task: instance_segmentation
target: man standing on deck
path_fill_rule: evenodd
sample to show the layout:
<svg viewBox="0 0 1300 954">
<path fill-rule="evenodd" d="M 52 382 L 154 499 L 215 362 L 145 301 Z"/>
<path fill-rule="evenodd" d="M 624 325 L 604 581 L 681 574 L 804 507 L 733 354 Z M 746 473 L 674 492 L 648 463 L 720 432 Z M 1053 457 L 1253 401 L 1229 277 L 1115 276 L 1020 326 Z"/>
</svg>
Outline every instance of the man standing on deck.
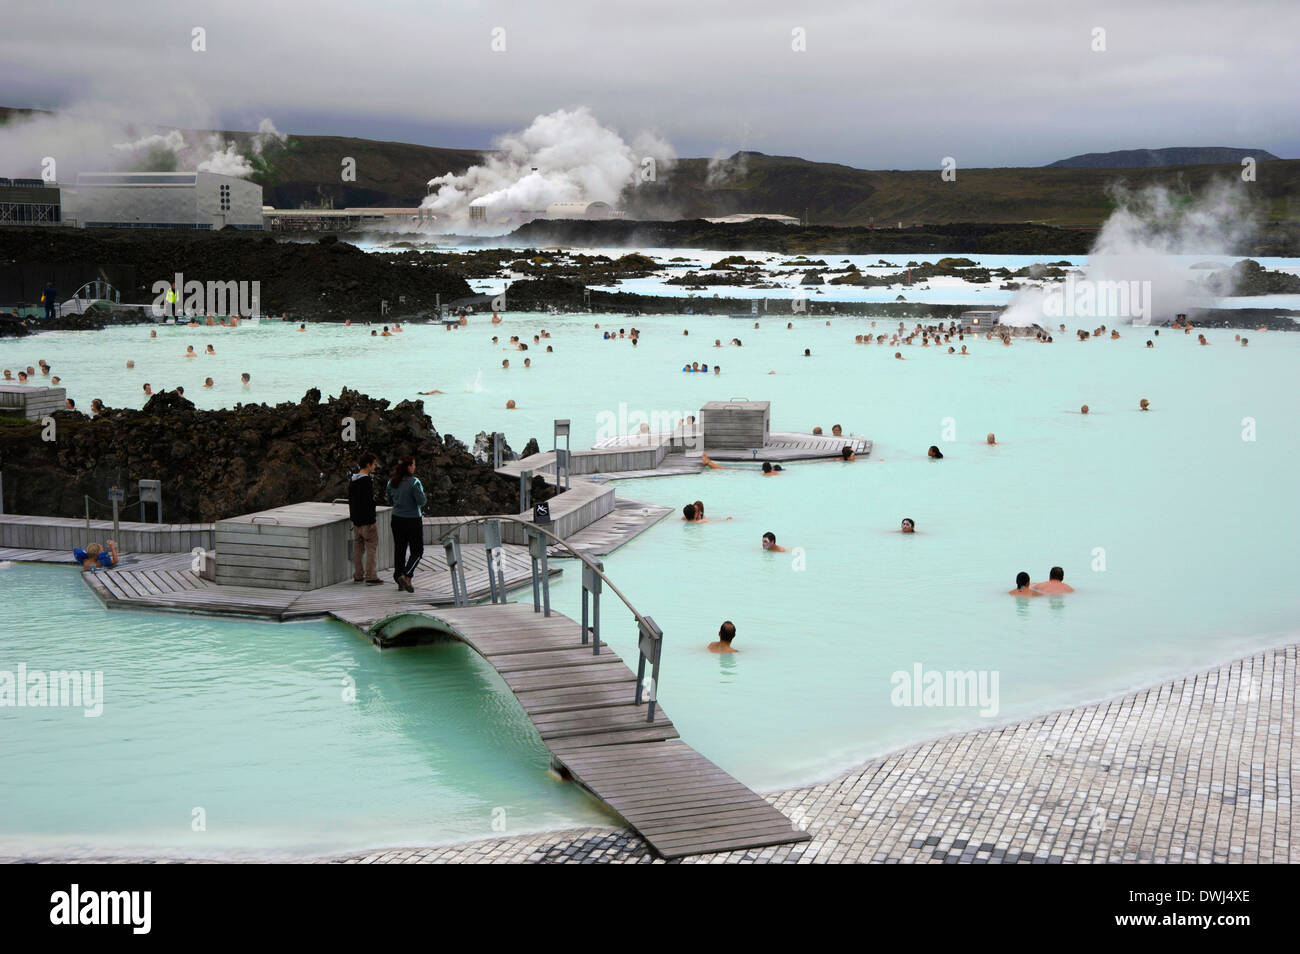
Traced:
<svg viewBox="0 0 1300 954">
<path fill-rule="evenodd" d="M 353 543 L 354 582 L 365 582 L 368 586 L 381 585 L 382 581 L 377 576 L 377 551 L 378 535 L 373 481 L 372 476 L 377 465 L 376 455 L 368 450 L 359 457 L 359 471 L 351 477 L 348 494 L 350 518 L 354 526 Z"/>
<path fill-rule="evenodd" d="M 53 320 L 56 316 L 56 309 L 55 302 L 57 295 L 57 290 L 53 278 L 51 278 L 43 290 L 42 301 L 44 305 L 45 317 L 48 320 Z"/>
</svg>

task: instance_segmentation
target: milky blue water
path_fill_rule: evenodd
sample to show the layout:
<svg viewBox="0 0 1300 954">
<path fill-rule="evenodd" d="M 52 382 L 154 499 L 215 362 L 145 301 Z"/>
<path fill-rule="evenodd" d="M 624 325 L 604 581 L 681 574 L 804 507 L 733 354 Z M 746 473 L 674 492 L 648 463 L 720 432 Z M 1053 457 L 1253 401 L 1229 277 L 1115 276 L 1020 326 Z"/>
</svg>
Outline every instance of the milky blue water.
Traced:
<svg viewBox="0 0 1300 954">
<path fill-rule="evenodd" d="M 774 430 L 843 429 L 876 441 L 870 458 L 854 463 L 796 463 L 775 479 L 744 468 L 619 483 L 620 495 L 675 506 L 701 498 L 714 522 L 687 526 L 673 516 L 605 560 L 612 578 L 666 633 L 660 700 L 690 744 L 760 791 L 809 782 L 911 741 L 1073 706 L 1296 639 L 1295 543 L 1300 523 L 1293 485 L 1300 461 L 1296 374 L 1300 335 L 1247 332 L 1247 348 L 1229 331 L 1207 331 L 1208 348 L 1191 336 L 1124 327 L 1122 339 L 1004 345 L 967 339 L 970 356 L 853 344 L 870 319 L 781 321 L 671 316 L 635 319 L 643 340 L 604 342 L 593 326 L 630 326 L 632 318 L 509 314 L 500 326 L 479 317 L 463 330 L 411 325 L 401 336 L 372 340 L 364 327 L 263 325 L 235 329 L 135 328 L 44 335 L 1 345 L 5 367 L 49 359 L 79 403 L 141 404 L 140 382 L 185 389 L 202 406 L 298 399 L 309 385 L 334 394 L 344 385 L 396 401 L 433 387 L 447 392 L 424 399 L 438 429 L 469 440 L 477 430 L 502 429 L 516 449 L 533 435 L 549 448 L 552 419 L 571 418 L 574 447 L 588 446 L 611 421 L 696 412 L 705 401 L 741 397 L 771 401 Z M 319 622 L 289 626 L 103 611 L 67 569 L 22 567 L 0 569 L 6 607 L 40 607 L 5 632 L 0 666 L 103 668 L 106 712 L 97 720 L 64 710 L 0 710 L 0 845 L 120 845 L 181 851 L 300 850 L 490 836 L 494 808 L 504 808 L 508 831 L 593 823 L 599 807 L 546 775 L 544 750 L 498 679 L 463 646 L 377 652 L 344 626 Z M 920 664 L 925 670 L 997 673 L 997 708 L 894 706 L 892 676 Z M 1006 594 L 1020 569 L 1039 581 L 1058 563 L 1076 594 L 1020 601 Z M 635 652 L 631 619 L 606 600 L 606 637 L 626 659 Z M 736 655 L 719 657 L 704 650 L 725 618 L 737 624 Z M 522 354 L 489 341 L 545 329 L 554 336 Z M 567 573 L 552 592 L 557 610 L 578 613 L 577 579 Z M 722 364 L 722 375 L 683 375 L 684 361 Z M 212 341 L 218 356 L 183 359 L 184 344 Z M 764 553 L 758 539 L 769 529 L 790 552 Z M 190 831 L 193 808 L 206 807 L 207 833 Z M 357 701 L 341 700 L 343 674 L 355 678 Z M 905 515 L 918 523 L 916 536 L 893 533 Z M 943 448 L 944 461 L 926 459 L 929 444 Z"/>
</svg>

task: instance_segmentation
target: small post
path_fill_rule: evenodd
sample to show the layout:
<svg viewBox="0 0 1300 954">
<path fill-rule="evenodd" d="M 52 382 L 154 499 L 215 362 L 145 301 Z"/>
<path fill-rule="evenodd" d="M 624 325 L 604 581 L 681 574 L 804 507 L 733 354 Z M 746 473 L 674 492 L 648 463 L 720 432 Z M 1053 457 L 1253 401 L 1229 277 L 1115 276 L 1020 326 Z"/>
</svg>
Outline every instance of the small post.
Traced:
<svg viewBox="0 0 1300 954">
<path fill-rule="evenodd" d="M 90 540 L 90 499 L 88 495 L 83 495 L 84 506 L 85 510 L 85 521 L 86 539 Z"/>
<path fill-rule="evenodd" d="M 561 487 L 565 490 L 569 490 L 570 424 L 570 419 L 555 419 L 554 426 L 553 449 L 556 459 L 556 486 Z M 565 443 L 564 449 L 559 449 L 559 440 L 563 436 Z"/>
<path fill-rule="evenodd" d="M 162 524 L 162 504 L 161 481 L 154 479 L 141 479 L 139 483 L 139 489 L 141 508 L 143 520 L 143 506 L 145 502 L 154 502 L 157 506 L 156 523 Z"/>
<path fill-rule="evenodd" d="M 493 432 L 492 436 L 493 448 L 493 469 L 498 470 L 502 467 L 503 441 L 504 435 L 500 432 Z"/>
<path fill-rule="evenodd" d="M 527 530 L 532 568 L 534 607 L 534 612 L 542 612 L 545 617 L 550 617 L 549 576 L 546 536 L 531 526 Z"/>
<path fill-rule="evenodd" d="M 583 561 L 582 580 L 583 593 L 582 604 L 582 644 L 586 645 L 589 635 L 593 638 L 593 655 L 598 655 L 600 651 L 600 596 L 602 588 L 602 579 L 598 571 L 603 571 L 603 562 L 594 557 L 590 557 L 591 565 Z M 590 593 L 592 603 L 591 616 L 588 612 L 588 597 Z"/>
<path fill-rule="evenodd" d="M 451 579 L 454 602 L 456 606 L 467 606 L 467 595 L 460 552 L 460 543 L 456 536 L 452 536 L 443 542 L 447 560 L 449 573 Z"/>
<path fill-rule="evenodd" d="M 639 705 L 642 699 L 643 685 L 647 663 L 649 663 L 651 672 L 651 689 L 648 695 L 648 704 L 647 722 L 653 722 L 656 708 L 662 641 L 662 632 L 651 616 L 646 616 L 638 623 L 639 635 L 638 645 L 639 651 L 637 682 L 634 703 Z"/>
<path fill-rule="evenodd" d="M 112 506 L 112 515 L 114 538 L 120 539 L 119 520 L 119 507 L 124 499 L 124 491 L 116 485 L 109 489 L 109 495 Z"/>
<path fill-rule="evenodd" d="M 531 481 L 533 470 L 523 470 L 520 474 L 520 503 L 519 509 L 522 514 L 531 509 L 530 490 Z"/>
<path fill-rule="evenodd" d="M 501 538 L 500 521 L 494 519 L 486 522 L 484 526 L 484 542 L 487 559 L 487 572 L 491 599 L 492 603 L 505 603 L 504 575 L 502 570 L 499 587 L 495 570 L 498 570 L 498 557 L 502 544 Z"/>
</svg>

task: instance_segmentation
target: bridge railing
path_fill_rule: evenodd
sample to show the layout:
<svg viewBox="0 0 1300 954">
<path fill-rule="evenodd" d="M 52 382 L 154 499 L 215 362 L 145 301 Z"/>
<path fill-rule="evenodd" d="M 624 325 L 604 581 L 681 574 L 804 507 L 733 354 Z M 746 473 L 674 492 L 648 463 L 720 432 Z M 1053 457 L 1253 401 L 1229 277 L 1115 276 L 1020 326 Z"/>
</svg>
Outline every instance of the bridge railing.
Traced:
<svg viewBox="0 0 1300 954">
<path fill-rule="evenodd" d="M 632 614 L 638 626 L 638 667 L 634 703 L 648 702 L 647 723 L 654 720 L 661 659 L 662 631 L 652 618 L 641 613 L 605 574 L 602 562 L 575 548 L 546 528 L 519 517 L 502 515 L 469 518 L 447 529 L 438 540 L 444 548 L 452 582 L 453 598 L 457 606 L 469 605 L 459 533 L 465 527 L 483 523 L 490 599 L 494 603 L 506 603 L 501 522 L 512 522 L 524 526 L 531 561 L 534 611 L 549 617 L 551 613 L 548 550 L 551 543 L 563 549 L 582 563 L 582 610 L 580 645 L 591 644 L 593 655 L 599 655 L 601 644 L 600 602 L 603 589 L 607 586 Z"/>
</svg>

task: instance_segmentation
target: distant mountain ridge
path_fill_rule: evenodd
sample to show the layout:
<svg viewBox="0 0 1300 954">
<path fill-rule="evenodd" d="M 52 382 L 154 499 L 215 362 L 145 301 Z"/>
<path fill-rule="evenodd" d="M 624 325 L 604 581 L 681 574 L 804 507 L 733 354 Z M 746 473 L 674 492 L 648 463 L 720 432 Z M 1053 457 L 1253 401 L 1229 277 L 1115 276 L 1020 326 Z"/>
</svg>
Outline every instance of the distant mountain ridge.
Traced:
<svg viewBox="0 0 1300 954">
<path fill-rule="evenodd" d="M 1213 147 L 1117 152 L 1095 155 L 1115 158 L 1109 166 L 1074 164 L 1088 156 L 1064 160 L 1049 166 L 957 169 L 955 178 L 941 176 L 939 167 L 915 170 L 877 170 L 753 151 L 738 152 L 724 159 L 682 158 L 655 180 L 625 190 L 620 202 L 630 218 L 656 221 L 761 212 L 785 214 L 818 225 L 888 228 L 943 223 L 1025 223 L 1096 229 L 1116 208 L 1112 187 L 1121 180 L 1133 191 L 1160 185 L 1190 198 L 1215 182 L 1240 176 L 1240 158 L 1249 154 L 1262 161 L 1277 159 L 1267 151 Z M 284 146 L 269 153 L 251 178 L 263 187 L 263 203 L 278 207 L 411 207 L 424 200 L 429 179 L 449 173 L 461 173 L 488 154 L 483 150 L 440 148 L 416 144 L 290 133 Z M 1251 192 L 1262 220 L 1300 221 L 1300 159 L 1271 161 L 1260 167 Z M 1147 155 L 1174 154 L 1201 165 L 1160 165 L 1141 161 Z M 220 134 L 247 154 L 251 133 L 225 130 Z M 35 112 L 0 107 L 0 125 Z M 342 181 L 340 160 L 354 158 L 356 181 Z M 22 175 L 20 170 L 0 169 L 0 176 Z"/>
<path fill-rule="evenodd" d="M 1272 161 L 1280 158 L 1266 150 L 1229 147 L 1172 147 L 1160 149 L 1141 149 L 1082 154 L 1050 163 L 1047 168 L 1152 168 L 1170 166 L 1219 164 L 1237 162 L 1246 157 L 1252 157 L 1258 161 Z"/>
</svg>

